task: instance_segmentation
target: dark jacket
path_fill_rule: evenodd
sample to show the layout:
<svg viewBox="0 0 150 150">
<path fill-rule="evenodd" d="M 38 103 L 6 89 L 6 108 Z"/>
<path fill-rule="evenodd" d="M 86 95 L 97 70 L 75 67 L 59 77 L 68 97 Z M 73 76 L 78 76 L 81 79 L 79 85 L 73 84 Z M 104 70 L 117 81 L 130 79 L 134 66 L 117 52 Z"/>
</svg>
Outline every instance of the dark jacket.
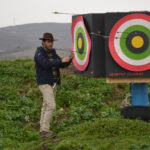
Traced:
<svg viewBox="0 0 150 150">
<path fill-rule="evenodd" d="M 48 84 L 52 85 L 54 84 L 53 81 L 52 67 L 56 67 L 58 72 L 57 71 L 58 77 L 57 84 L 59 84 L 60 86 L 61 82 L 60 72 L 59 68 L 64 68 L 68 66 L 71 62 L 73 60 L 71 60 L 67 63 L 62 63 L 61 59 L 56 52 L 55 49 L 51 49 L 51 52 L 54 57 L 55 60 L 52 60 L 52 61 L 48 59 L 48 56 L 46 52 L 42 46 L 38 47 L 35 53 L 34 59 L 35 63 L 36 75 L 37 84 L 39 85 L 44 84 Z"/>
</svg>

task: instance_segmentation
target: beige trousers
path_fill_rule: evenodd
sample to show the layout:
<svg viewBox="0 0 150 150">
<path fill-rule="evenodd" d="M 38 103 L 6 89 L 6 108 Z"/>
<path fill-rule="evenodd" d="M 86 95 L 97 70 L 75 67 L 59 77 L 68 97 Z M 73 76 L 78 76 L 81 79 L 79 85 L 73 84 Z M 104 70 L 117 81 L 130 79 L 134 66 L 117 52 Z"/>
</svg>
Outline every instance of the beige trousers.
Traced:
<svg viewBox="0 0 150 150">
<path fill-rule="evenodd" d="M 43 96 L 43 103 L 41 111 L 40 124 L 40 132 L 44 131 L 49 132 L 50 122 L 50 121 L 52 117 L 53 112 L 56 110 L 56 105 L 55 101 L 56 93 L 56 85 L 55 88 L 51 88 L 53 87 L 48 84 L 43 84 L 45 85 L 39 85 L 39 88 Z"/>
</svg>

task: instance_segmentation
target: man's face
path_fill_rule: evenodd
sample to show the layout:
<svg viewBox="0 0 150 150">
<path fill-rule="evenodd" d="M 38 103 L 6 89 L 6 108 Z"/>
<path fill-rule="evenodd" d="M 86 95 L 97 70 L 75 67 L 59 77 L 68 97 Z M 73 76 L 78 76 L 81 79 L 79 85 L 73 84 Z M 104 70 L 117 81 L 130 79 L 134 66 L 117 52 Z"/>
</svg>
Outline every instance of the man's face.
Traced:
<svg viewBox="0 0 150 150">
<path fill-rule="evenodd" d="M 43 42 L 44 46 L 46 49 L 50 49 L 53 48 L 53 41 L 49 40 L 45 40 L 47 41 Z"/>
</svg>

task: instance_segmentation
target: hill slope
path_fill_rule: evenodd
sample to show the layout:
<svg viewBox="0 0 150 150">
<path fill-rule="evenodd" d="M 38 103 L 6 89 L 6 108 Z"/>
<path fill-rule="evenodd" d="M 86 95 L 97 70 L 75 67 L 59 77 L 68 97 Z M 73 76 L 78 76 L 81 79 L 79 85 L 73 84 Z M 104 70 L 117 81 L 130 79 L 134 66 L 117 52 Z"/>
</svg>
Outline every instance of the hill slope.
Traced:
<svg viewBox="0 0 150 150">
<path fill-rule="evenodd" d="M 16 54 L 17 56 L 15 57 L 20 58 L 24 56 L 24 57 L 28 57 L 32 58 L 34 53 L 33 49 L 36 49 L 37 46 L 41 45 L 41 40 L 40 42 L 39 37 L 42 37 L 43 33 L 46 32 L 52 32 L 55 38 L 58 39 L 57 42 L 54 43 L 55 48 L 59 49 L 70 50 L 72 46 L 71 31 L 71 24 L 69 23 L 34 23 L 32 24 L 28 24 L 13 26 L 8 27 L 0 28 L 0 58 L 14 58 Z"/>
<path fill-rule="evenodd" d="M 42 96 L 36 84 L 34 66 L 33 60 L 29 59 L 18 59 L 14 60 L 0 60 L 0 149 L 5 150 L 79 150 L 128 150 L 146 150 L 150 149 L 150 124 L 139 120 L 125 120 L 120 115 L 120 103 L 128 91 L 128 84 L 106 84 L 104 79 L 97 79 L 77 76 L 72 74 L 66 74 L 72 70 L 64 70 L 62 73 L 62 84 L 57 89 L 56 104 L 57 102 L 57 109 L 53 116 L 50 129 L 57 133 L 57 137 L 54 139 L 50 139 L 41 141 L 39 135 L 39 124 L 40 112 L 42 101 Z"/>
</svg>

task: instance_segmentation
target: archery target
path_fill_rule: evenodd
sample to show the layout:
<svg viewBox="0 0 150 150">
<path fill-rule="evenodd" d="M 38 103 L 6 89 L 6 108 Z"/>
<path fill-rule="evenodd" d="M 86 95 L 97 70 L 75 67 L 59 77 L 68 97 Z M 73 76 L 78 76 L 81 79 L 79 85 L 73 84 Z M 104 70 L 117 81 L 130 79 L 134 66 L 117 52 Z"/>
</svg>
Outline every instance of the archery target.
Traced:
<svg viewBox="0 0 150 150">
<path fill-rule="evenodd" d="M 74 51 L 75 57 L 73 59 L 73 63 L 76 68 L 81 71 L 84 71 L 86 68 L 89 62 L 89 58 L 91 49 L 91 40 L 89 35 L 86 29 L 83 18 L 82 16 L 79 16 L 77 17 L 73 20 L 71 28 L 72 36 L 72 44 L 73 42 L 72 49 L 73 53 Z"/>
<path fill-rule="evenodd" d="M 137 13 L 133 14 L 131 14 L 124 17 L 119 20 L 113 27 L 110 33 L 109 40 L 109 50 L 113 58 L 116 62 L 116 63 L 127 70 L 134 71 L 145 71 L 150 69 L 150 16 L 145 14 Z"/>
</svg>

